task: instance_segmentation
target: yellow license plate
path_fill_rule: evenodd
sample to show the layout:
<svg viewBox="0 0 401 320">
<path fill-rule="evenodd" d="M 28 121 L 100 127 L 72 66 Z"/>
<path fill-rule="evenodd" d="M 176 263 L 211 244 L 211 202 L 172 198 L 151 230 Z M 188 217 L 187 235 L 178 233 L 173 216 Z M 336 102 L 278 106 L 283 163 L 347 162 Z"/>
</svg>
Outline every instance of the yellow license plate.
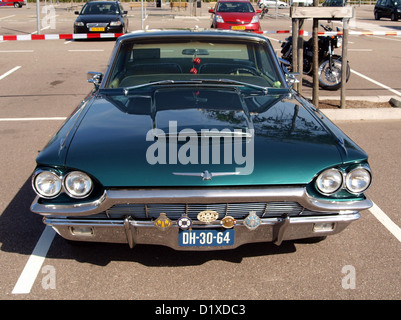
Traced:
<svg viewBox="0 0 401 320">
<path fill-rule="evenodd" d="M 91 30 L 89 31 L 98 32 L 105 31 L 105 28 L 103 27 L 94 27 L 89 29 Z"/>
<path fill-rule="evenodd" d="M 244 26 L 232 26 L 231 29 L 234 30 L 244 30 L 247 28 Z"/>
</svg>

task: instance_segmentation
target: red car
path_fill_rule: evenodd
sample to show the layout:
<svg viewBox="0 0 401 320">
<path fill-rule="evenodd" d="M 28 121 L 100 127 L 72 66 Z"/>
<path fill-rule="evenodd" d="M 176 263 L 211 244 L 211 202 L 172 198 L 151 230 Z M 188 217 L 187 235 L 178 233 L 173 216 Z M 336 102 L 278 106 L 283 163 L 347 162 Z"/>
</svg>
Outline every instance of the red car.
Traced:
<svg viewBox="0 0 401 320">
<path fill-rule="evenodd" d="M 244 31 L 261 31 L 261 29 L 258 15 L 262 10 L 255 10 L 249 0 L 219 0 L 216 5 L 215 9 L 210 9 L 209 12 L 214 14 L 213 21 L 211 26 L 212 28 L 223 29 L 237 30 Z"/>
<path fill-rule="evenodd" d="M 26 5 L 26 0 L 0 0 L 0 7 L 3 6 L 14 6 L 16 8 L 20 8 L 24 5 Z"/>
</svg>

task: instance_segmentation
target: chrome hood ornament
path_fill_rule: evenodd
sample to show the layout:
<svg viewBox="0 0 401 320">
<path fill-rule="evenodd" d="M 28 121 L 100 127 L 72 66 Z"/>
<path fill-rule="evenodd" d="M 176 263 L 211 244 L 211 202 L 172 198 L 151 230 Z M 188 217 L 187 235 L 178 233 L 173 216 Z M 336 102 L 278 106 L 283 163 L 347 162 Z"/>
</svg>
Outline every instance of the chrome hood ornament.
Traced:
<svg viewBox="0 0 401 320">
<path fill-rule="evenodd" d="M 210 180 L 213 178 L 211 177 L 221 176 L 238 175 L 241 173 L 239 172 L 215 172 L 217 173 L 210 172 L 206 170 L 206 171 L 199 173 L 193 173 L 187 172 L 189 173 L 179 172 L 173 172 L 173 175 L 188 176 L 198 176 L 202 178 L 202 180 Z"/>
</svg>

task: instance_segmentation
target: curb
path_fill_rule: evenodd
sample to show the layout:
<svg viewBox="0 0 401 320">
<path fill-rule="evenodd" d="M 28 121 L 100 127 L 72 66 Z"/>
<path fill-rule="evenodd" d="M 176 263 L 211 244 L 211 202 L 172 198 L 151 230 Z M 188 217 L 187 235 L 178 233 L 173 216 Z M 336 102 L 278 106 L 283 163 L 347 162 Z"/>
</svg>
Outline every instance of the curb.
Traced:
<svg viewBox="0 0 401 320">
<path fill-rule="evenodd" d="M 355 109 L 320 109 L 321 112 L 333 121 L 348 121 L 371 120 L 401 120 L 401 108 L 359 108 Z"/>
</svg>

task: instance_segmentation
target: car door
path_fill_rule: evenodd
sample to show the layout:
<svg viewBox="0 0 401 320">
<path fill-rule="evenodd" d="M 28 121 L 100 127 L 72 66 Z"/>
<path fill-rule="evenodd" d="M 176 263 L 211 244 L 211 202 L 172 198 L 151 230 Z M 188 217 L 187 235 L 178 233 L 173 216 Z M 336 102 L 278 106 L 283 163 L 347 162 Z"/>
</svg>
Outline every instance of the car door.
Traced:
<svg viewBox="0 0 401 320">
<path fill-rule="evenodd" d="M 393 4 L 391 0 L 385 0 L 385 4 L 383 8 L 384 14 L 384 16 L 389 17 L 391 17 L 392 10 L 393 6 Z"/>
<path fill-rule="evenodd" d="M 383 16 L 384 14 L 384 8 L 387 0 L 378 0 L 375 7 L 376 11 L 377 12 L 379 17 Z"/>
</svg>

